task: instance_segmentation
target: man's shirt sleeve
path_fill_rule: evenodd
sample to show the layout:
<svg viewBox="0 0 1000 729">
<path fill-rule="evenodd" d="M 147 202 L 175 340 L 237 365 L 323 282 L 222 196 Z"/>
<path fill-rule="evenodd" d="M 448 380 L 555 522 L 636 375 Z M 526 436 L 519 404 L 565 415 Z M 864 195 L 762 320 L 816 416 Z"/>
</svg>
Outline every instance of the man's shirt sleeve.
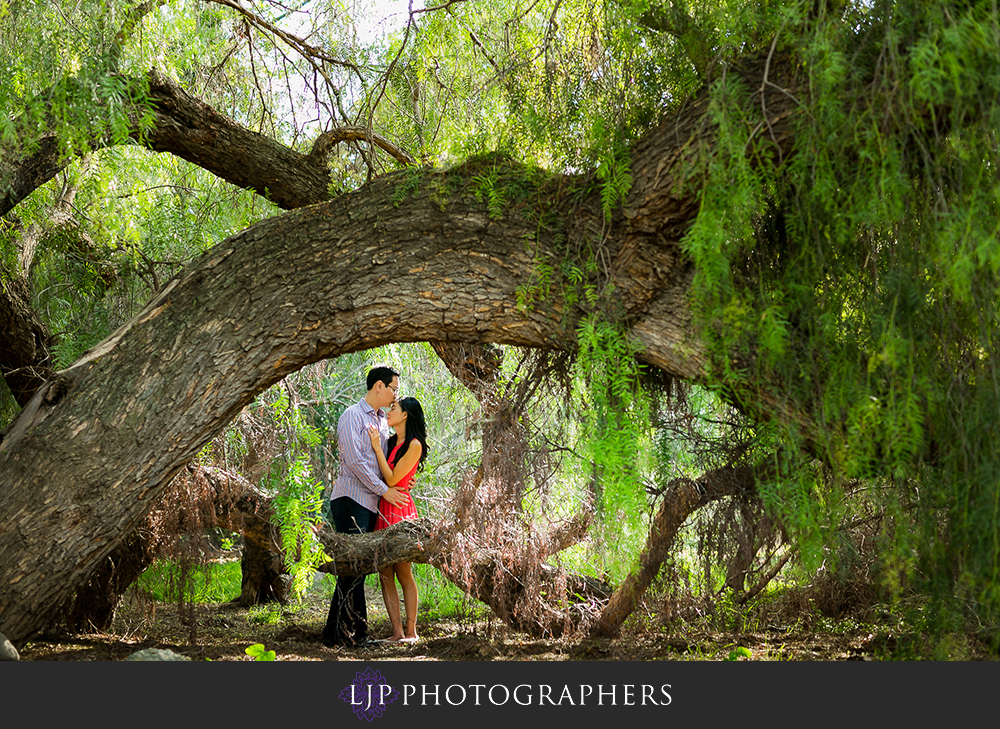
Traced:
<svg viewBox="0 0 1000 729">
<path fill-rule="evenodd" d="M 347 431 L 340 440 L 342 451 L 340 455 L 342 466 L 346 466 L 361 482 L 363 486 L 372 492 L 380 496 L 388 490 L 386 483 L 381 479 L 377 470 L 377 461 L 375 457 L 367 427 L 368 422 L 374 422 L 384 431 L 384 427 L 373 417 L 358 411 L 356 416 L 349 417 L 347 424 Z"/>
</svg>

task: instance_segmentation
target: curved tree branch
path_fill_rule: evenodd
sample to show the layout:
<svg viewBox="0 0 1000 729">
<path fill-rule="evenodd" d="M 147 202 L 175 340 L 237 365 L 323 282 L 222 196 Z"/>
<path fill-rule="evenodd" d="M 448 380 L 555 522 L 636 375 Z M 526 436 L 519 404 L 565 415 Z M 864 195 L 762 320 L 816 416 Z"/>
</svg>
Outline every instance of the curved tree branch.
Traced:
<svg viewBox="0 0 1000 729">
<path fill-rule="evenodd" d="M 340 142 L 351 141 L 364 141 L 378 147 L 387 153 L 403 165 L 411 165 L 416 164 L 416 159 L 403 149 L 393 144 L 388 140 L 364 127 L 340 127 L 322 133 L 314 143 L 309 155 L 312 160 L 319 164 L 326 164 L 334 146 Z"/>
<path fill-rule="evenodd" d="M 430 177 L 461 173 L 432 173 L 401 208 L 392 203 L 406 179 L 396 174 L 380 178 L 360 192 L 267 220 L 220 244 L 169 282 L 141 313 L 71 367 L 48 381 L 0 438 L 0 468 L 6 486 L 0 493 L 0 582 L 8 586 L 0 595 L 0 628 L 12 641 L 22 638 L 48 620 L 50 606 L 91 573 L 121 537 L 135 527 L 169 479 L 262 390 L 310 362 L 395 341 L 452 340 L 572 349 L 574 312 L 518 310 L 516 290 L 531 277 L 535 259 L 524 251 L 524 236 L 535 236 L 538 226 L 515 212 L 501 221 L 491 219 L 472 193 L 457 196 L 444 212 L 434 194 L 441 186 Z M 648 355 L 660 362 L 688 360 L 675 341 L 659 340 Z M 476 170 L 465 170 L 456 182 L 469 185 Z M 542 239 L 538 252 L 551 251 L 549 239 Z M 50 549 L 53 534 L 59 534 L 60 544 Z"/>
<path fill-rule="evenodd" d="M 263 221 L 213 247 L 174 278 L 136 316 L 71 367 L 50 378 L 0 437 L 0 585 L 0 628 L 15 644 L 49 621 L 52 612 L 139 522 L 176 473 L 259 392 L 309 363 L 391 342 L 418 341 L 493 342 L 574 351 L 576 325 L 585 312 L 554 298 L 535 306 L 519 306 L 519 293 L 532 285 L 538 264 L 558 261 L 603 227 L 603 209 L 592 176 L 545 175 L 504 160 L 480 159 L 447 171 L 416 170 L 379 177 L 360 191 Z M 693 270 L 677 243 L 698 209 L 697 160 L 711 155 L 715 128 L 706 121 L 704 97 L 656 129 L 633 149 L 633 187 L 611 234 L 603 239 L 618 305 L 645 362 L 686 380 L 702 378 L 707 363 L 691 323 L 688 295 Z M 475 194 L 475 181 L 486 167 L 497 172 L 497 184 L 528 192 L 499 211 L 488 211 Z M 779 114 L 791 101 L 776 92 L 768 113 Z M 786 122 L 776 115 L 772 128 L 780 141 Z"/>
</svg>

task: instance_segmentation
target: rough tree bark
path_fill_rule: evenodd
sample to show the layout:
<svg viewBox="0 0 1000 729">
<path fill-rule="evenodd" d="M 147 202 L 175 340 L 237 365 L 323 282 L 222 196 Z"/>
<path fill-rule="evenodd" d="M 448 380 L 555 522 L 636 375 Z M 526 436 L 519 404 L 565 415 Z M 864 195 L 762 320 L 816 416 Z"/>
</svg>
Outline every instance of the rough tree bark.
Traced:
<svg viewBox="0 0 1000 729">
<path fill-rule="evenodd" d="M 268 219 L 219 244 L 166 284 L 141 313 L 73 365 L 46 382 L 0 438 L 0 626 L 15 645 L 50 620 L 53 611 L 138 524 L 170 479 L 258 393 L 308 363 L 390 342 L 438 340 L 499 343 L 573 350 L 575 324 L 583 313 L 553 300 L 527 310 L 517 307 L 518 288 L 529 284 L 538 261 L 561 261 L 567 252 L 560 240 L 602 242 L 623 312 L 645 362 L 686 380 L 704 377 L 706 361 L 691 325 L 687 297 L 694 272 L 677 244 L 698 209 L 698 177 L 713 149 L 714 129 L 706 115 L 707 97 L 704 93 L 638 143 L 632 153 L 633 188 L 605 238 L 599 191 L 592 175 L 543 178 L 508 162 L 481 160 L 452 170 L 391 174 L 341 198 Z M 523 187 L 531 179 L 548 212 L 542 227 L 536 211 L 513 200 L 497 218 L 471 192 L 472 180 L 486 165 Z M 743 72 L 765 96 L 747 99 L 748 110 L 766 110 L 771 143 L 791 145 L 788 118 L 795 106 L 789 95 L 761 84 L 764 61 Z"/>
</svg>

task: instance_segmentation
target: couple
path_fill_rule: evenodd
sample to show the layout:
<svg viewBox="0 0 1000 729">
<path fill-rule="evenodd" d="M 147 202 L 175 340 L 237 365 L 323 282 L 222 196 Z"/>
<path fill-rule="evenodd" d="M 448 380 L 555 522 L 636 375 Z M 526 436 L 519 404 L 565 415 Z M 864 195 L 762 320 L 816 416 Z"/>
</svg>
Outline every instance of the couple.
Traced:
<svg viewBox="0 0 1000 729">
<path fill-rule="evenodd" d="M 361 401 L 347 409 L 338 421 L 339 474 L 331 496 L 331 518 L 338 533 L 358 534 L 384 528 L 405 519 L 416 518 L 417 514 L 409 489 L 411 478 L 427 456 L 426 430 L 422 407 L 413 397 L 396 398 L 399 386 L 398 372 L 387 366 L 376 366 L 367 374 L 367 394 Z M 338 577 L 322 639 L 325 646 L 358 646 L 369 642 L 364 577 Z M 415 625 L 418 595 L 409 561 L 387 566 L 379 572 L 382 592 L 393 630 L 390 641 L 417 640 Z M 397 577 L 402 588 L 406 614 L 406 627 L 404 633 L 396 584 Z M 389 427 L 396 431 L 390 438 Z M 389 407 L 387 416 L 381 410 Z"/>
</svg>

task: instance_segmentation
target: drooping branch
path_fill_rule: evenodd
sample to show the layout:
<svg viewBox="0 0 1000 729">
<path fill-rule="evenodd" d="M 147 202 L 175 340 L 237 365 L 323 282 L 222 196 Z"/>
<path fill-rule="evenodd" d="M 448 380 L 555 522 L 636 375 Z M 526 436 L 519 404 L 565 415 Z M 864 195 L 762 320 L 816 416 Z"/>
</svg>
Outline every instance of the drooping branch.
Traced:
<svg viewBox="0 0 1000 729">
<path fill-rule="evenodd" d="M 352 127 L 331 130 L 318 141 L 313 154 L 303 153 L 246 128 L 190 94 L 159 71 L 153 70 L 146 77 L 121 79 L 135 97 L 146 100 L 134 107 L 132 137 L 152 151 L 170 153 L 201 167 L 233 185 L 258 192 L 283 209 L 293 209 L 330 199 L 334 179 L 327 165 L 330 147 L 340 141 L 365 141 L 381 148 L 404 165 L 413 163 L 413 156 L 374 132 Z M 17 143 L 0 145 L 0 216 L 5 215 L 30 194 L 65 168 L 73 160 L 60 152 L 59 141 L 53 128 L 40 135 L 27 133 L 36 126 L 24 123 L 18 126 L 26 129 Z M 97 149 L 107 145 L 111 140 L 95 137 L 90 140 L 91 148 Z M 138 121 L 148 111 L 152 111 L 151 124 L 147 127 Z"/>
<path fill-rule="evenodd" d="M 247 129 L 191 96 L 155 69 L 145 78 L 118 77 L 126 96 L 135 100 L 131 115 L 133 121 L 132 138 L 155 152 L 169 152 L 200 166 L 235 185 L 259 192 L 286 210 L 328 199 L 332 181 L 323 155 L 312 158 Z M 57 135 L 50 100 L 62 95 L 89 94 L 85 79 L 68 78 L 39 94 L 32 108 L 13 120 L 18 137 L 0 144 L 0 217 L 5 215 L 30 194 L 65 168 L 72 160 Z M 257 26 L 294 48 L 326 78 L 322 63 L 341 65 L 360 72 L 353 64 L 330 57 L 320 49 L 268 23 L 231 0 L 208 0 L 234 9 Z M 121 50 L 145 16 L 165 0 L 147 0 L 129 10 L 107 53 L 107 67 L 116 71 Z M 380 147 L 403 164 L 412 164 L 412 156 L 370 130 L 360 138 L 351 127 L 349 132 L 332 132 L 354 141 L 366 141 Z M 125 140 L 111 140 L 103 130 L 92 133 L 88 142 L 90 149 L 99 149 Z M 148 111 L 154 114 L 149 128 L 139 122 Z"/>
<path fill-rule="evenodd" d="M 755 487 L 756 479 L 754 469 L 747 467 L 725 467 L 708 472 L 695 481 L 686 478 L 674 479 L 664 493 L 662 503 L 653 520 L 646 543 L 641 555 L 639 568 L 627 577 L 604 607 L 600 615 L 590 629 L 590 637 L 614 637 L 618 635 L 624 622 L 637 608 L 646 590 L 658 574 L 660 567 L 669 554 L 676 536 L 686 519 L 699 508 L 722 498 L 752 491 Z"/>
</svg>

